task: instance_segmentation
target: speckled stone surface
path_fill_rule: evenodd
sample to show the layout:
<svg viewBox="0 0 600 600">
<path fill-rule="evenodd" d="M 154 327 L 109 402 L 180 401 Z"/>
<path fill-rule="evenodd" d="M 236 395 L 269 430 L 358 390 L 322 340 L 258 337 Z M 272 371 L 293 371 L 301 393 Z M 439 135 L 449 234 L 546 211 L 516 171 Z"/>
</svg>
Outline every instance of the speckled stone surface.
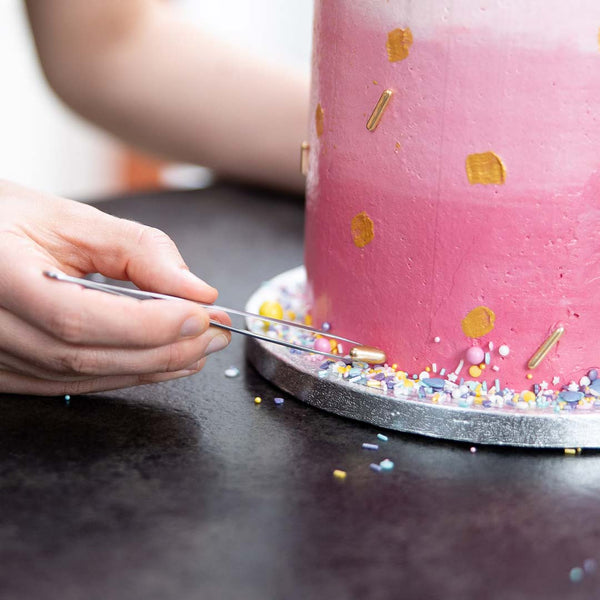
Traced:
<svg viewBox="0 0 600 600">
<path fill-rule="evenodd" d="M 0 396 L 0 597 L 4 600 L 63 600 L 322 599 L 552 599 L 600 597 L 600 570 L 572 584 L 568 572 L 591 558 L 600 562 L 600 454 L 586 451 L 580 456 L 566 456 L 560 451 L 522 451 L 481 447 L 473 455 L 467 446 L 388 432 L 389 442 L 377 441 L 378 429 L 319 411 L 286 395 L 282 407 L 272 401 L 283 394 L 244 363 L 244 340 L 238 337 L 226 351 L 211 358 L 202 374 L 177 382 L 73 399 L 67 408 L 63 399 Z M 162 228 L 176 240 L 191 268 L 219 287 L 223 304 L 241 307 L 260 282 L 302 262 L 303 212 L 302 201 L 232 187 L 218 187 L 200 192 L 152 195 L 103 203 L 106 211 Z M 387 474 L 371 471 L 368 464 L 388 457 L 396 464 Z M 223 373 L 232 364 L 241 369 L 239 378 L 226 378 Z M 379 443 L 379 452 L 361 450 L 363 442 Z M 348 472 L 345 481 L 332 478 L 334 468 Z M 258 407 L 252 402 L 256 395 L 264 400 Z"/>
</svg>

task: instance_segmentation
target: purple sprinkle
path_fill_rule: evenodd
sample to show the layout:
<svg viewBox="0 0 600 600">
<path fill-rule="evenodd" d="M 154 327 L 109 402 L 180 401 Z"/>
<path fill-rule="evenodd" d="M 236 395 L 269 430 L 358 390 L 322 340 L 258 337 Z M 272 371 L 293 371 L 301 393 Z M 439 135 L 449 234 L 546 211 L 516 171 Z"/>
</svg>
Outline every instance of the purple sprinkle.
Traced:
<svg viewBox="0 0 600 600">
<path fill-rule="evenodd" d="M 362 446 L 363 449 L 372 450 L 378 450 L 379 448 L 380 447 L 376 444 L 367 443 L 363 443 Z"/>
<path fill-rule="evenodd" d="M 386 377 L 384 373 L 378 373 L 372 378 L 378 381 L 381 381 L 385 379 Z"/>
<path fill-rule="evenodd" d="M 284 399 L 280 397 L 276 397 L 275 399 L 274 397 L 274 403 L 277 405 L 282 405 L 284 403 Z"/>
<path fill-rule="evenodd" d="M 379 464 L 373 463 L 372 462 L 369 466 L 374 471 L 379 472 L 383 469 L 382 468 Z"/>
</svg>

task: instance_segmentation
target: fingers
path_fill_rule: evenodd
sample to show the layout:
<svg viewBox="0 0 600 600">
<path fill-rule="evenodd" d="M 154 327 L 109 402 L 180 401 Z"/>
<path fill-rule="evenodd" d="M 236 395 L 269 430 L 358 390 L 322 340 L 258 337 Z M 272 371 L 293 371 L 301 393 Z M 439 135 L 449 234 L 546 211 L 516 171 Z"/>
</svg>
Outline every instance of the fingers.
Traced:
<svg viewBox="0 0 600 600">
<path fill-rule="evenodd" d="M 125 376 L 113 376 L 94 378 L 83 380 L 66 382 L 58 381 L 50 381 L 16 373 L 0 370 L 0 389 L 3 393 L 54 396 L 69 394 L 82 394 L 112 390 L 146 384 L 163 382 L 189 376 L 199 372 L 204 366 L 206 359 L 202 359 L 194 369 L 186 369 L 174 372 Z"/>
<path fill-rule="evenodd" d="M 75 256 L 81 263 L 81 253 L 87 260 L 87 269 L 81 269 L 85 272 L 97 271 L 112 278 L 132 281 L 142 289 L 189 298 L 207 303 L 215 302 L 218 294 L 217 290 L 199 278 L 191 274 L 173 241 L 163 231 L 134 222 L 113 217 L 86 205 L 78 205 L 76 219 L 71 214 L 67 230 L 62 223 L 60 229 L 63 239 L 79 251 Z"/>
<path fill-rule="evenodd" d="M 84 377 L 145 374 L 176 371 L 184 369 L 188 369 L 204 357 L 224 348 L 230 342 L 230 333 L 211 327 L 201 335 L 180 340 L 174 343 L 151 348 L 129 349 L 118 347 L 94 346 L 77 346 L 51 337 L 5 311 L 0 310 L 0 363 L 10 370 L 32 375 L 39 378 L 57 380 L 75 380 Z"/>
</svg>

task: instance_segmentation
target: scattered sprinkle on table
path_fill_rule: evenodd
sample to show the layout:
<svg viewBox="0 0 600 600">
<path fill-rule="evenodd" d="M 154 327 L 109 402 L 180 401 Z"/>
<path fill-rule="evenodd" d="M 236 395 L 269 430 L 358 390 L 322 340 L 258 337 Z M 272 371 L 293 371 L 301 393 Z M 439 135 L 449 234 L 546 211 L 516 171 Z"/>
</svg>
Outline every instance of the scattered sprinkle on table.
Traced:
<svg viewBox="0 0 600 600">
<path fill-rule="evenodd" d="M 574 583 L 578 583 L 582 581 L 584 574 L 584 570 L 580 567 L 575 567 L 570 570 L 569 576 L 570 580 L 570 581 Z"/>
<path fill-rule="evenodd" d="M 378 444 L 364 443 L 363 442 L 362 447 L 363 449 L 372 450 L 377 450 L 379 449 L 379 445 Z"/>
<path fill-rule="evenodd" d="M 68 407 L 70 404 L 70 402 L 71 398 L 68 394 L 64 396 L 65 403 Z"/>
<path fill-rule="evenodd" d="M 261 398 L 257 396 L 257 397 L 254 398 L 254 403 L 257 405 L 261 404 L 262 400 Z"/>
<path fill-rule="evenodd" d="M 383 470 L 388 471 L 393 469 L 394 468 L 394 464 L 391 460 L 386 458 L 379 463 L 380 468 Z"/>
<path fill-rule="evenodd" d="M 333 475 L 336 479 L 343 480 L 345 479 L 347 475 L 346 471 L 340 470 L 341 469 L 337 469 L 333 471 Z"/>
<path fill-rule="evenodd" d="M 284 404 L 284 399 L 280 397 L 275 397 L 274 399 L 274 403 L 277 405 L 281 405 Z"/>
<path fill-rule="evenodd" d="M 477 452 L 477 448 L 473 446 L 471 447 L 470 448 L 470 452 L 473 454 Z"/>
<path fill-rule="evenodd" d="M 240 372 L 238 368 L 234 366 L 231 366 L 224 371 L 224 375 L 228 378 L 234 378 L 238 376 L 239 376 Z"/>
<path fill-rule="evenodd" d="M 371 470 L 378 472 L 380 472 L 382 469 L 380 465 L 376 463 L 371 463 L 369 466 Z"/>
<path fill-rule="evenodd" d="M 389 437 L 383 434 L 379 433 L 378 435 L 377 433 L 377 438 L 382 441 L 387 442 Z"/>
</svg>

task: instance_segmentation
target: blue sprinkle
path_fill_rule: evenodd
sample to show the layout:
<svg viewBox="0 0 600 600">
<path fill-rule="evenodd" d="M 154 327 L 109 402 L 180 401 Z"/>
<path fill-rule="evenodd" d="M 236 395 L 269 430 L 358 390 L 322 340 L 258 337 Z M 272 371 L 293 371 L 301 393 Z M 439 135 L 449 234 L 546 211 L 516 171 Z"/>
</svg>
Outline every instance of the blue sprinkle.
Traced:
<svg viewBox="0 0 600 600">
<path fill-rule="evenodd" d="M 442 376 L 444 376 L 446 374 L 446 370 L 447 369 L 443 368 L 441 369 L 439 374 Z"/>
<path fill-rule="evenodd" d="M 499 393 L 500 393 L 500 383 L 499 379 L 497 379 L 495 380 L 495 384 L 496 392 Z"/>
<path fill-rule="evenodd" d="M 491 356 L 489 352 L 486 352 L 485 355 L 484 361 L 486 365 L 489 365 L 491 361 Z"/>
<path fill-rule="evenodd" d="M 569 577 L 572 583 L 577 583 L 581 582 L 584 576 L 584 572 L 582 568 L 580 567 L 575 567 L 570 570 Z"/>
<path fill-rule="evenodd" d="M 385 459 L 379 463 L 380 468 L 383 470 L 391 470 L 394 468 L 394 464 L 390 459 Z"/>
<path fill-rule="evenodd" d="M 274 403 L 277 405 L 282 405 L 284 403 L 284 399 L 280 397 L 276 397 L 275 399 L 274 397 Z"/>
<path fill-rule="evenodd" d="M 382 470 L 381 466 L 375 463 L 372 463 L 368 466 L 374 471 L 379 472 Z"/>
<path fill-rule="evenodd" d="M 591 383 L 590 388 L 592 390 L 600 392 L 600 378 L 597 378 Z"/>
<path fill-rule="evenodd" d="M 576 403 L 580 401 L 585 395 L 581 392 L 564 391 L 558 394 L 558 399 L 569 403 Z"/>
<path fill-rule="evenodd" d="M 598 371 L 597 369 L 593 369 L 589 371 L 588 376 L 591 381 L 594 381 L 598 379 Z"/>
<path fill-rule="evenodd" d="M 66 406 L 69 406 L 70 404 L 71 397 L 68 394 L 64 396 L 64 398 Z"/>
<path fill-rule="evenodd" d="M 438 390 L 443 389 L 445 384 L 445 380 L 440 378 L 426 378 L 422 380 L 422 383 L 427 386 L 436 390 Z"/>
<path fill-rule="evenodd" d="M 377 438 L 382 441 L 386 442 L 388 441 L 388 437 L 386 435 L 379 433 L 378 435 L 377 433 Z"/>
<path fill-rule="evenodd" d="M 321 327 L 322 329 L 322 331 L 328 332 L 331 328 L 331 326 L 329 322 L 323 322 Z"/>
<path fill-rule="evenodd" d="M 363 443 L 362 446 L 363 449 L 374 450 L 378 450 L 379 448 L 380 447 L 376 444 L 367 443 Z"/>
</svg>

